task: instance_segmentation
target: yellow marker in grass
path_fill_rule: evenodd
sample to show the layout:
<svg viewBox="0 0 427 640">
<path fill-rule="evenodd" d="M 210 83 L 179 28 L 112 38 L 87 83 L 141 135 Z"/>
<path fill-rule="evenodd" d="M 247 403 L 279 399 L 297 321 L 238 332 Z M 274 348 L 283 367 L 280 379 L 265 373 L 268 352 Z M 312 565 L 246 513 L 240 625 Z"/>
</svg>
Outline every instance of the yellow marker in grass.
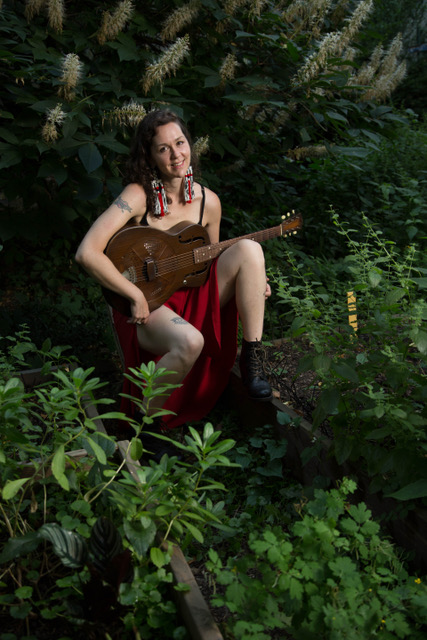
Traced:
<svg viewBox="0 0 427 640">
<path fill-rule="evenodd" d="M 347 292 L 347 302 L 349 314 L 348 319 L 350 324 L 356 333 L 358 328 L 357 320 L 357 316 L 356 297 L 354 291 L 349 291 L 351 292 Z"/>
</svg>

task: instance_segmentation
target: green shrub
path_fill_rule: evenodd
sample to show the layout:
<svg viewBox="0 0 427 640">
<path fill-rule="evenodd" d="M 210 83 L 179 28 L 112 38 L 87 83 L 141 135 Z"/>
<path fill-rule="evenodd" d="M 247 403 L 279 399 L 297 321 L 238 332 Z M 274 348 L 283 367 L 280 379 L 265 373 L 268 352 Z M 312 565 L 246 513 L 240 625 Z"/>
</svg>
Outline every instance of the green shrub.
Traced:
<svg viewBox="0 0 427 640">
<path fill-rule="evenodd" d="M 221 433 L 207 423 L 200 434 L 191 427 L 184 441 L 176 443 L 186 457 L 185 463 L 164 455 L 159 464 L 147 462 L 143 445 L 137 436 L 151 424 L 151 418 L 130 422 L 135 429 L 135 438 L 122 443 L 123 459 L 118 456 L 116 439 L 99 428 L 99 418 L 107 425 L 109 420 L 127 420 L 123 413 L 100 410 L 114 401 L 99 396 L 104 384 L 93 373 L 93 368 L 69 367 L 52 368 L 51 363 L 61 358 L 61 348 L 51 348 L 47 341 L 40 351 L 24 332 L 5 339 L 6 348 L 0 353 L 0 512 L 2 516 L 0 563 L 2 567 L 0 614 L 2 633 L 12 632 L 19 637 L 41 627 L 55 634 L 60 623 L 61 634 L 94 633 L 99 626 L 107 633 L 115 620 L 120 625 L 115 637 L 134 637 L 135 627 L 146 638 L 186 638 L 169 593 L 172 577 L 169 565 L 172 549 L 169 539 L 172 535 L 184 545 L 193 538 L 203 543 L 203 532 L 211 525 L 220 525 L 217 506 L 206 496 L 214 489 L 218 492 L 226 490 L 223 484 L 207 477 L 212 468 L 233 466 L 224 454 L 235 444 L 231 439 L 220 440 Z M 134 382 L 149 400 L 169 388 L 162 381 L 163 370 L 156 371 L 154 362 L 132 372 Z M 25 370 L 26 356 L 42 355 L 47 362 L 43 372 L 49 375 L 33 388 L 27 388 L 13 370 L 16 365 Z M 133 460 L 132 472 L 126 468 L 127 460 Z M 178 584 L 177 590 L 188 588 Z"/>
<path fill-rule="evenodd" d="M 427 625 L 427 589 L 424 578 L 408 575 L 390 542 L 381 537 L 379 527 L 364 503 L 349 504 L 350 497 L 357 487 L 353 481 L 345 478 L 339 488 L 328 491 L 317 489 L 312 500 L 303 502 L 296 506 L 299 519 L 286 529 L 278 526 L 253 529 L 249 533 L 248 550 L 222 561 L 215 550 L 208 550 L 209 560 L 207 566 L 218 584 L 218 591 L 212 600 L 213 606 L 226 607 L 230 613 L 226 623 L 232 637 L 241 640 L 269 640 L 273 631 L 281 630 L 296 640 L 365 640 L 376 638 L 424 638 Z"/>
<path fill-rule="evenodd" d="M 325 260 L 311 259 L 300 253 L 288 251 L 286 259 L 293 266 L 287 273 L 279 273 L 276 280 L 278 298 L 284 309 L 282 321 L 288 323 L 290 339 L 305 336 L 307 352 L 301 356 L 297 372 L 315 371 L 319 391 L 312 417 L 314 429 L 327 420 L 333 432 L 333 451 L 338 462 L 362 462 L 361 470 L 371 478 L 371 489 L 407 498 L 427 497 L 426 435 L 427 415 L 426 411 L 427 381 L 425 370 L 427 350 L 427 310 L 424 294 L 426 283 L 423 254 L 411 245 L 401 254 L 394 244 L 375 231 L 368 219 L 362 216 L 365 233 L 364 239 L 333 213 L 332 219 L 338 234 L 347 248 L 346 257 L 333 263 Z M 348 292 L 355 296 L 355 311 L 350 311 L 348 305 Z M 357 314 L 357 330 L 349 322 L 349 316 Z M 404 493 L 394 493 L 410 485 Z"/>
</svg>

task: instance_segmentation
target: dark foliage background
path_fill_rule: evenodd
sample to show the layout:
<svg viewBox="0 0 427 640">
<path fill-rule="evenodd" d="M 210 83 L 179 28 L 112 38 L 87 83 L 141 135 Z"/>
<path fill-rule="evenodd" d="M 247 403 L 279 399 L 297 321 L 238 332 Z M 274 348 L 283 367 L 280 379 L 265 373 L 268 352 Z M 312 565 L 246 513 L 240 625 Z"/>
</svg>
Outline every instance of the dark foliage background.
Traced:
<svg viewBox="0 0 427 640">
<path fill-rule="evenodd" d="M 128 113 L 169 105 L 186 120 L 196 140 L 209 136 L 208 150 L 201 158 L 203 180 L 220 195 L 224 208 L 223 236 L 235 236 L 278 223 L 283 212 L 298 208 L 304 215 L 304 232 L 295 241 L 300 250 L 311 255 L 340 257 L 343 247 L 331 228 L 330 207 L 356 225 L 358 212 L 364 210 L 390 239 L 404 245 L 409 241 L 425 241 L 425 146 L 424 109 L 416 59 L 403 83 L 395 87 L 391 75 L 385 93 L 366 96 L 368 86 L 356 82 L 359 70 L 368 63 L 374 47 L 383 42 L 383 63 L 372 76 L 371 85 L 386 74 L 384 58 L 397 34 L 409 29 L 419 19 L 419 3 L 376 0 L 371 11 L 354 27 L 345 46 L 321 50 L 328 33 L 335 33 L 338 43 L 345 37 L 357 12 L 369 6 L 367 1 L 333 2 L 327 14 L 317 14 L 310 2 L 302 12 L 294 2 L 237 3 L 196 0 L 186 3 L 153 1 L 133 8 L 127 2 L 78 1 L 61 3 L 4 1 L 0 13 L 1 84 L 0 89 L 0 236 L 2 244 L 0 328 L 4 336 L 25 321 L 41 339 L 48 335 L 55 341 L 76 343 L 85 358 L 90 347 L 108 339 L 108 325 L 98 319 L 104 308 L 98 288 L 73 264 L 74 251 L 90 223 L 121 190 L 121 175 L 134 124 Z M 64 58 L 73 53 L 81 67 L 74 87 L 64 79 Z M 270 265 L 284 265 L 280 243 L 275 241 L 265 247 Z M 390 68 L 396 70 L 409 44 L 406 38 Z M 109 34 L 101 29 L 107 11 L 112 25 Z M 51 122 L 55 108 L 62 112 L 59 120 Z"/>
</svg>

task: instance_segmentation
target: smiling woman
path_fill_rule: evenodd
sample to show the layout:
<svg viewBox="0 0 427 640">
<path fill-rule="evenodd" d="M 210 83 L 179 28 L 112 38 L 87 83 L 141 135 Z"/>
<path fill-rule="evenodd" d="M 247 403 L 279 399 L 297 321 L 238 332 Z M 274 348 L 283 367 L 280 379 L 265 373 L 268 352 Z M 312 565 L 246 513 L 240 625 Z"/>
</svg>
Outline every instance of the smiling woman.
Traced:
<svg viewBox="0 0 427 640">
<path fill-rule="evenodd" d="M 217 195 L 193 179 L 194 157 L 190 135 L 185 125 L 174 112 L 167 110 L 151 111 L 138 125 L 127 165 L 123 191 L 115 201 L 92 225 L 77 251 L 76 258 L 101 285 L 129 301 L 129 317 L 114 309 L 113 317 L 128 369 L 152 360 L 169 372 L 161 381 L 180 386 L 167 397 L 162 396 L 150 401 L 146 411 L 149 416 L 162 408 L 176 414 L 165 416 L 160 426 L 175 427 L 191 420 L 200 420 L 209 412 L 226 386 L 237 353 L 237 322 L 240 315 L 244 337 L 241 361 L 242 377 L 252 398 L 263 400 L 271 398 L 271 390 L 256 357 L 262 336 L 265 300 L 271 294 L 266 277 L 263 252 L 258 243 L 246 238 L 237 242 L 212 261 L 203 282 L 195 286 L 185 286 L 174 292 L 164 304 L 151 311 L 142 289 L 138 284 L 140 268 L 133 263 L 123 270 L 118 269 L 105 252 L 110 239 L 126 225 L 151 228 L 166 234 L 180 224 L 193 225 L 195 229 L 205 228 L 211 243 L 218 243 L 220 235 L 221 205 Z M 157 269 L 151 257 L 143 263 L 148 276 Z M 121 408 L 132 418 L 134 409 L 125 399 Z M 147 234 L 145 248 L 154 255 L 156 242 L 150 241 Z M 129 394 L 134 390 L 126 379 L 123 390 Z"/>
<path fill-rule="evenodd" d="M 164 176 L 164 179 L 169 176 L 171 180 L 178 177 L 185 178 L 185 172 L 188 170 L 191 157 L 191 152 L 189 143 L 179 126 L 175 123 L 170 123 L 157 128 L 158 132 L 153 140 L 152 147 L 152 159 L 159 172 Z"/>
</svg>

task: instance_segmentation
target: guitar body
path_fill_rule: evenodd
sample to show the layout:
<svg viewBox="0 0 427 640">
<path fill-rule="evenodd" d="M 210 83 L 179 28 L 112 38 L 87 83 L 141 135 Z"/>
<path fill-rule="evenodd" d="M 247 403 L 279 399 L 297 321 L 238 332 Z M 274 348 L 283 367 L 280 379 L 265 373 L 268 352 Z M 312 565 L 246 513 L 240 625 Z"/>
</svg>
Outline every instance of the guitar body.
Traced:
<svg viewBox="0 0 427 640">
<path fill-rule="evenodd" d="M 147 226 L 136 225 L 123 228 L 114 235 L 104 251 L 120 272 L 142 290 L 147 300 L 150 311 L 157 309 L 177 290 L 183 287 L 199 287 L 206 281 L 212 259 L 195 264 L 193 257 L 193 250 L 208 245 L 210 241 L 207 231 L 203 226 L 182 221 L 166 232 Z M 113 291 L 104 288 L 103 292 L 108 304 L 125 315 L 130 316 L 130 305 L 129 301 Z"/>
<path fill-rule="evenodd" d="M 168 300 L 175 291 L 183 287 L 199 287 L 206 281 L 212 260 L 233 244 L 244 238 L 259 242 L 279 236 L 285 237 L 295 234 L 302 225 L 302 215 L 293 213 L 282 217 L 283 222 L 278 226 L 248 234 L 239 238 L 233 238 L 211 245 L 209 235 L 203 226 L 185 221 L 177 224 L 166 232 L 147 226 L 133 225 L 124 227 L 113 236 L 105 249 L 105 253 L 124 277 L 136 285 L 145 295 L 150 311 L 155 310 Z M 128 300 L 109 289 L 102 288 L 108 304 L 125 315 L 130 316 L 130 304 Z"/>
</svg>

